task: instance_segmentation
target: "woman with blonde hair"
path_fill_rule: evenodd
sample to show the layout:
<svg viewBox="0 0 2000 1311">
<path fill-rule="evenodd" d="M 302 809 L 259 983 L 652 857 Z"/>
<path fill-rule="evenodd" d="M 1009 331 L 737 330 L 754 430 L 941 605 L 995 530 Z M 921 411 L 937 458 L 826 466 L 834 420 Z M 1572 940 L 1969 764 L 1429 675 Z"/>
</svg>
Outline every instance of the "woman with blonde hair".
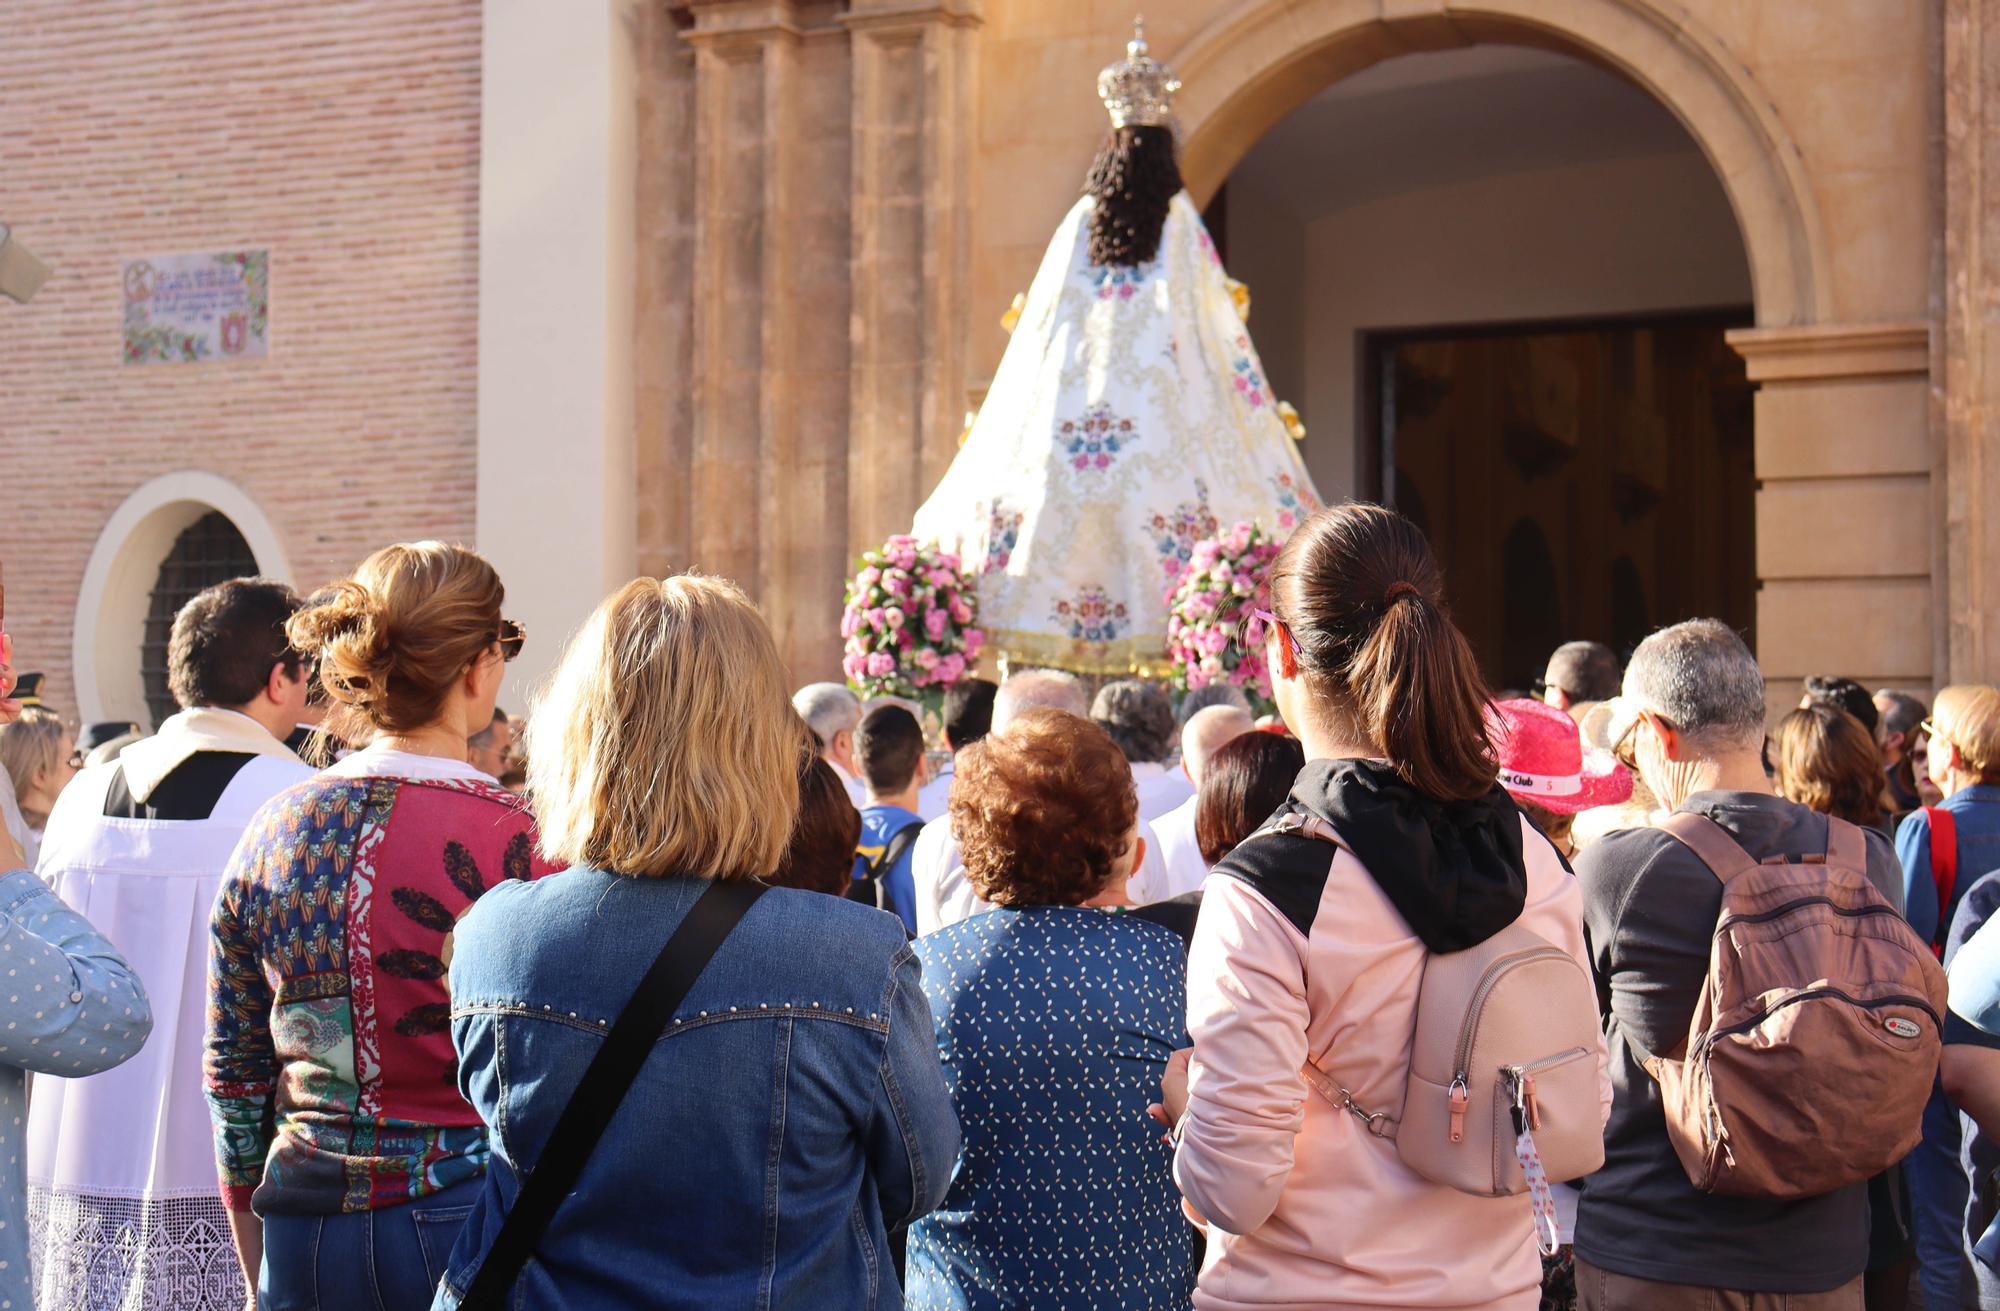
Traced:
<svg viewBox="0 0 2000 1311">
<path fill-rule="evenodd" d="M 0 727 L 0 767 L 12 781 L 15 798 L 25 825 L 22 844 L 30 866 L 35 863 L 45 828 L 57 798 L 83 763 L 74 749 L 74 734 L 55 712 L 36 706 L 23 707 L 16 721 Z"/>
<path fill-rule="evenodd" d="M 215 1130 L 222 1190 L 239 1256 L 263 1311 L 340 1306 L 396 1311 L 427 1306 L 458 1228 L 479 1190 L 489 1151 L 481 1120 L 457 1094 L 445 978 L 455 920 L 489 888 L 548 871 L 534 856 L 535 828 L 524 803 L 467 762 L 467 738 L 490 722 L 505 663 L 521 650 L 522 630 L 502 615 L 503 587 L 491 566 L 473 551 L 435 541 L 385 547 L 286 625 L 293 648 L 313 662 L 334 706 L 329 725 L 344 738 L 364 726 L 372 744 L 264 803 L 231 859 L 213 915 L 204 1082 Z"/>
<path fill-rule="evenodd" d="M 915 958 L 894 915 L 800 889 L 762 887 L 783 859 L 800 803 L 800 766 L 810 746 L 767 625 L 732 583 L 682 575 L 633 581 L 602 603 L 569 645 L 527 728 L 528 782 L 548 858 L 571 868 L 542 882 L 498 888 L 461 921 L 451 976 L 460 1090 L 491 1130 L 492 1164 L 434 1304 L 590 1308 L 900 1306 L 888 1232 L 931 1210 L 948 1184 L 959 1143 Z M 657 978 L 698 909 L 728 901 L 742 917 L 705 941 L 677 1002 Z M 658 1038 L 625 1045 L 628 1006 L 652 1013 Z M 635 1053 L 616 1081 L 597 1074 L 617 1050 Z M 574 1099 L 594 1123 L 579 1145 Z M 544 1193 L 549 1172 L 574 1172 L 566 1186 Z"/>
</svg>

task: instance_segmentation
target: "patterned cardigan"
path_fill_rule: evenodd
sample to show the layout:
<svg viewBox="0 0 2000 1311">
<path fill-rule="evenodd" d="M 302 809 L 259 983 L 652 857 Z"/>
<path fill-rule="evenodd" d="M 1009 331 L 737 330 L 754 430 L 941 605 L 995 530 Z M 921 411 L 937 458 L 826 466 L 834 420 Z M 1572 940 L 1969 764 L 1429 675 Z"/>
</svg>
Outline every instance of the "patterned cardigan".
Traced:
<svg viewBox="0 0 2000 1311">
<path fill-rule="evenodd" d="M 457 1092 L 446 977 L 455 920 L 498 879 L 538 877 L 551 869 L 535 856 L 533 817 L 515 795 L 477 780 L 320 776 L 277 795 L 257 814 L 231 860 L 213 915 L 204 1086 L 213 1119 L 223 1202 L 231 1208 L 298 1215 L 370 1210 L 420 1198 L 483 1172 L 488 1150 L 478 1116 Z"/>
</svg>

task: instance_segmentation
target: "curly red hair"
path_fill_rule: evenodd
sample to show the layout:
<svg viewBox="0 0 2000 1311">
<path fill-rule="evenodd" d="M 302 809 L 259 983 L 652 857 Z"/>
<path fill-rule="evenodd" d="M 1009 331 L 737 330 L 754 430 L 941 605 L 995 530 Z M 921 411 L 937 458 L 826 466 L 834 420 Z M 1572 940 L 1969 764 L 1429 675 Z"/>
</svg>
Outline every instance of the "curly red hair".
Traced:
<svg viewBox="0 0 2000 1311">
<path fill-rule="evenodd" d="M 1090 720 L 1058 710 L 1032 709 L 1017 715 L 1003 732 L 992 734 L 960 753 L 950 796 L 950 816 L 969 882 L 979 896 L 998 906 L 1079 905 L 1097 895 L 1113 879 L 1138 819 L 1136 789 L 1125 756 L 1106 731 Z"/>
</svg>

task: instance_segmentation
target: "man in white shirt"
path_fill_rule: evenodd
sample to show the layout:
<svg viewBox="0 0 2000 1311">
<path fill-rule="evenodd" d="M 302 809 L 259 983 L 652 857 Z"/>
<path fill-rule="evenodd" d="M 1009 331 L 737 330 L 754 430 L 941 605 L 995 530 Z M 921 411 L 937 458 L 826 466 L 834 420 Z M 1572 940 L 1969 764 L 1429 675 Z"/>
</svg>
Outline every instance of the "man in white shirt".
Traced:
<svg viewBox="0 0 2000 1311">
<path fill-rule="evenodd" d="M 798 690 L 792 699 L 794 708 L 815 734 L 822 756 L 840 778 L 857 810 L 867 806 L 866 787 L 859 775 L 853 752 L 853 739 L 863 714 L 862 703 L 856 694 L 840 683 L 822 682 L 808 685 Z"/>
<path fill-rule="evenodd" d="M 88 767 L 63 791 L 47 828 L 37 873 L 63 900 L 90 919 L 126 956 L 150 998 L 157 1024 L 147 1046 L 119 1069 L 78 1080 L 38 1076 L 27 1124 L 25 1158 L 32 1210 L 48 1219 L 34 1231 L 39 1298 L 48 1306 L 136 1305 L 185 1269 L 203 1265 L 230 1230 L 215 1184 L 212 1132 L 201 1084 L 211 913 L 231 852 L 268 799 L 314 773 L 282 741 L 305 714 L 307 663 L 290 646 L 285 627 L 300 602 L 288 586 L 268 579 L 235 579 L 200 592 L 176 615 L 167 644 L 168 684 L 181 710 L 114 760 Z"/>
<path fill-rule="evenodd" d="M 998 685 L 985 678 L 964 678 L 946 691 L 942 706 L 943 731 L 946 743 L 953 756 L 982 738 L 990 731 Z M 949 792 L 954 775 L 954 761 L 946 761 L 918 793 L 917 814 L 927 822 L 942 817 L 948 809 Z"/>
<path fill-rule="evenodd" d="M 912 852 L 912 870 L 919 937 L 992 908 L 972 890 L 959 857 L 958 846 L 948 821 L 926 825 Z M 1012 676 L 999 688 L 992 710 L 991 732 L 1002 732 L 1020 712 L 1040 706 L 1086 717 L 1089 704 L 1085 686 L 1074 676 L 1058 670 L 1032 669 Z M 1127 894 L 1136 905 L 1161 899 L 1167 874 L 1159 852 L 1160 843 L 1142 819 L 1141 834 L 1145 849 L 1140 867 L 1127 885 Z"/>
<path fill-rule="evenodd" d="M 1218 750 L 1241 735 L 1256 731 L 1255 721 L 1247 711 L 1228 705 L 1216 705 L 1201 710 L 1189 719 L 1181 734 L 1182 766 L 1195 789 L 1196 794 L 1152 823 L 1158 838 L 1166 874 L 1166 885 L 1161 900 L 1199 890 L 1209 868 L 1196 840 L 1195 823 L 1200 784 L 1209 761 Z"/>
</svg>

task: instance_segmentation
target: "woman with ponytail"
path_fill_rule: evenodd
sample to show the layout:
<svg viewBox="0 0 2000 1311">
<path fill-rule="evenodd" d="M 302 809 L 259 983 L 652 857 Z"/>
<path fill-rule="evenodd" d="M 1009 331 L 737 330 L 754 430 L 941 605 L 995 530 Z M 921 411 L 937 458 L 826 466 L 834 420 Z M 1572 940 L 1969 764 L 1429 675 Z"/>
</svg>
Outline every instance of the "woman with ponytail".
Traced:
<svg viewBox="0 0 2000 1311">
<path fill-rule="evenodd" d="M 1470 649 L 1444 607 L 1441 575 L 1418 528 L 1380 506 L 1352 504 L 1321 511 L 1299 526 L 1273 567 L 1267 650 L 1280 714 L 1305 748 L 1306 762 L 1282 810 L 1331 824 L 1340 845 L 1266 827 L 1230 852 L 1208 880 L 1188 964 L 1188 1028 L 1193 1044 L 1185 1083 L 1171 1076 L 1158 1114 L 1174 1124 L 1175 1176 L 1189 1210 L 1208 1224 L 1209 1243 L 1194 1302 L 1203 1311 L 1306 1306 L 1445 1308 L 1537 1306 L 1542 1273 L 1526 1198 L 1474 1196 L 1421 1177 L 1404 1164 L 1393 1141 L 1311 1089 L 1300 1072 L 1309 1060 L 1350 1092 L 1354 1104 L 1398 1114 L 1408 1078 L 1417 998 L 1428 955 L 1472 948 L 1516 922 L 1585 962 L 1579 890 L 1556 853 L 1502 790 L 1484 719 L 1489 695 Z"/>
<path fill-rule="evenodd" d="M 546 873 L 526 804 L 467 762 L 467 738 L 490 723 L 504 665 L 521 648 L 522 631 L 502 615 L 502 584 L 485 559 L 459 546 L 427 542 L 386 547 L 288 621 L 290 642 L 317 670 L 335 709 L 327 726 L 347 741 L 363 730 L 372 743 L 263 805 L 231 859 L 213 915 L 204 1081 L 214 1127 L 221 1188 L 239 1258 L 262 1311 L 320 1307 L 427 1308 L 458 1230 L 480 1191 L 489 1151 L 479 1115 L 458 1093 L 446 977 L 456 919 L 489 887 Z"/>
</svg>

